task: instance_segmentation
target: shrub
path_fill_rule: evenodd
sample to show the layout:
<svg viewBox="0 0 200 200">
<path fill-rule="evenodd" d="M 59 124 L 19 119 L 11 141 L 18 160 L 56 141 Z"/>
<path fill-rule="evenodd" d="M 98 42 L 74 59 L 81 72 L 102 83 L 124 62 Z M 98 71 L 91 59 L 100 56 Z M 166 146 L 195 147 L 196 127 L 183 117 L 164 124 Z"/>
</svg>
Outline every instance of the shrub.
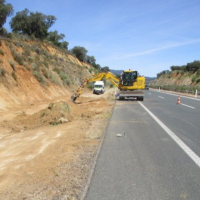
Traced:
<svg viewBox="0 0 200 200">
<path fill-rule="evenodd" d="M 44 76 L 44 77 L 48 79 L 49 77 L 49 75 L 46 69 L 45 68 L 41 68 L 43 69 L 41 70 Z"/>
<path fill-rule="evenodd" d="M 32 70 L 37 71 L 38 70 L 38 66 L 34 63 L 32 63 L 31 66 L 32 66 Z"/>
<path fill-rule="evenodd" d="M 16 67 L 14 62 L 10 61 L 10 65 L 15 72 L 16 68 Z"/>
<path fill-rule="evenodd" d="M 198 80 L 199 76 L 198 75 L 194 75 L 192 78 L 192 82 L 196 82 Z"/>
<path fill-rule="evenodd" d="M 35 71 L 34 70 L 33 74 L 36 78 L 38 81 L 39 82 L 44 85 L 46 82 L 44 78 L 39 72 Z"/>
<path fill-rule="evenodd" d="M 69 79 L 68 75 L 63 72 L 60 72 L 59 75 L 61 78 L 64 84 L 70 85 L 71 83 Z"/>
<path fill-rule="evenodd" d="M 89 82 L 87 85 L 88 90 L 89 89 L 92 89 L 93 87 L 93 83 Z"/>
<path fill-rule="evenodd" d="M 28 46 L 26 46 L 22 49 L 24 49 L 23 55 L 27 57 L 31 55 L 31 52 Z"/>
<path fill-rule="evenodd" d="M 14 59 L 19 65 L 23 65 L 23 59 L 21 53 L 16 53 L 13 51 L 12 50 L 12 54 L 14 58 Z"/>
<path fill-rule="evenodd" d="M 49 78 L 52 83 L 59 84 L 59 82 L 58 77 L 54 74 L 49 74 Z"/>
<path fill-rule="evenodd" d="M 0 74 L 1 76 L 5 76 L 5 75 L 7 72 L 4 68 L 0 68 Z"/>
<path fill-rule="evenodd" d="M 44 61 L 43 63 L 46 68 L 49 68 L 49 64 L 48 63 Z"/>
<path fill-rule="evenodd" d="M 17 81 L 17 77 L 15 72 L 13 71 L 11 74 L 13 78 Z"/>
<path fill-rule="evenodd" d="M 4 52 L 1 48 L 0 50 L 0 54 L 3 55 L 4 55 Z"/>
<path fill-rule="evenodd" d="M 60 72 L 60 70 L 59 69 L 55 67 L 54 69 L 53 67 L 53 71 L 55 71 L 58 75 Z"/>
</svg>

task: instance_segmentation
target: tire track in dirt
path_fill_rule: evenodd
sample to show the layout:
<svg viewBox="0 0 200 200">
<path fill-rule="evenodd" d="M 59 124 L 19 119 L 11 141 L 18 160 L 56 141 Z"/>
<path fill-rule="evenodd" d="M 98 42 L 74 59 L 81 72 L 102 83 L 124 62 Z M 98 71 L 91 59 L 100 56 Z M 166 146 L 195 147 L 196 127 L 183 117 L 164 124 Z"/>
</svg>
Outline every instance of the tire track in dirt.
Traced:
<svg viewBox="0 0 200 200">
<path fill-rule="evenodd" d="M 22 139 L 23 137 L 23 143 L 22 141 L 17 134 L 10 137 L 6 138 L 0 140 L 0 161 L 1 159 L 0 168 L 0 174 L 1 176 L 1 171 L 5 171 L 7 167 L 8 168 L 15 168 L 24 165 L 24 161 L 29 161 L 34 158 L 38 155 L 44 152 L 47 147 L 56 142 L 56 140 L 63 134 L 59 131 L 51 134 L 44 132 L 39 131 L 36 135 L 24 137 L 23 135 L 27 134 L 24 132 L 21 136 Z"/>
</svg>

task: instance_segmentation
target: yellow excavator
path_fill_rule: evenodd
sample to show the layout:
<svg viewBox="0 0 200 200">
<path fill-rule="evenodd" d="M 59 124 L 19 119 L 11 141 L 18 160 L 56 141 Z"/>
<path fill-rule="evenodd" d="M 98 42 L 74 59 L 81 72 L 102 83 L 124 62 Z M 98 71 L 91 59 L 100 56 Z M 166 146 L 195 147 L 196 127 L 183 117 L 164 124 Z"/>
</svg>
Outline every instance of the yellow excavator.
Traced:
<svg viewBox="0 0 200 200">
<path fill-rule="evenodd" d="M 123 71 L 120 77 L 121 78 L 116 77 L 115 75 L 110 72 L 103 72 L 95 74 L 92 75 L 86 78 L 83 83 L 78 89 L 71 97 L 72 102 L 75 102 L 77 98 L 81 95 L 88 82 L 100 81 L 101 80 L 104 78 L 109 80 L 112 83 L 118 88 L 118 92 L 116 93 L 116 97 L 117 97 L 121 100 L 125 99 L 126 98 L 135 98 L 138 100 L 143 101 L 144 97 L 145 81 L 145 77 L 143 76 L 139 76 L 138 72 L 136 71 L 130 70 L 126 70 L 124 71 Z"/>
</svg>

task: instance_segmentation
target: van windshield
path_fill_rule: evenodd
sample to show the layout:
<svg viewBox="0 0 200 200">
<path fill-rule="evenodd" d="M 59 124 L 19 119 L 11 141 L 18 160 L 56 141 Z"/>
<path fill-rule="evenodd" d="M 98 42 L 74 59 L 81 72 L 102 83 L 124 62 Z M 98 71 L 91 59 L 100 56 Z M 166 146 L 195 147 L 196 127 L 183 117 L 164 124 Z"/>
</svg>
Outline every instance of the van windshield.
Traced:
<svg viewBox="0 0 200 200">
<path fill-rule="evenodd" d="M 102 85 L 95 85 L 95 88 L 102 88 Z"/>
</svg>

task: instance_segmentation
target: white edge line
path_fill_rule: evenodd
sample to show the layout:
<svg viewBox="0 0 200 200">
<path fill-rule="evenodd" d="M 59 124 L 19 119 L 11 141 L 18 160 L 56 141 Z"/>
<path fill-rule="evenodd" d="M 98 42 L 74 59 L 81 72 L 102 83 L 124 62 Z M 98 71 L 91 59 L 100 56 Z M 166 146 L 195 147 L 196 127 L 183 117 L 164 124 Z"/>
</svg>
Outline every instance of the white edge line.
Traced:
<svg viewBox="0 0 200 200">
<path fill-rule="evenodd" d="M 200 99 L 191 97 L 184 96 L 177 94 L 175 94 L 168 92 L 159 91 L 155 90 L 151 90 L 153 91 L 161 93 L 168 94 L 174 96 L 179 96 L 185 98 L 191 99 L 195 100 L 200 101 Z"/>
<path fill-rule="evenodd" d="M 196 108 L 182 103 L 181 104 L 181 105 L 194 109 Z"/>
<path fill-rule="evenodd" d="M 177 143 L 190 158 L 198 165 L 199 168 L 200 166 L 200 159 L 187 145 L 178 137 L 162 122 L 150 111 L 140 102 L 138 100 L 138 102 L 150 115 L 160 126 L 164 129 L 173 140 Z"/>
</svg>

